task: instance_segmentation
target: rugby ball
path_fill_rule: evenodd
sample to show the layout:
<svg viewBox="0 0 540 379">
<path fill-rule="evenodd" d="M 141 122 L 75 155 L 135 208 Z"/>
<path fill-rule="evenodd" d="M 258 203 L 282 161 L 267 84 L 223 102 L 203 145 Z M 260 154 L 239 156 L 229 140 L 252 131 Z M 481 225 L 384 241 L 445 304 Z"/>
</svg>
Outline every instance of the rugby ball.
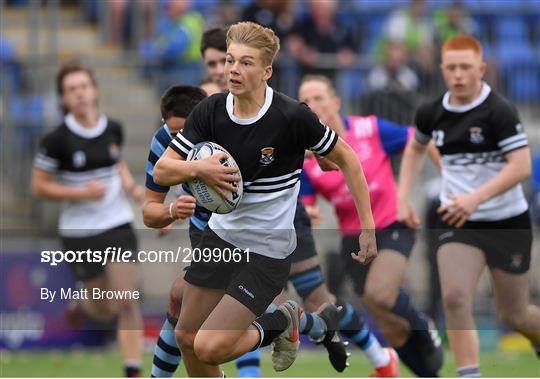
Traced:
<svg viewBox="0 0 540 379">
<path fill-rule="evenodd" d="M 238 192 L 234 192 L 222 190 L 226 195 L 225 199 L 199 178 L 195 178 L 188 182 L 191 191 L 199 204 L 209 211 L 221 214 L 229 213 L 236 208 L 242 199 L 243 191 L 243 184 L 240 170 L 238 174 L 240 181 L 232 184 L 238 189 Z M 224 166 L 239 168 L 233 157 L 221 146 L 212 142 L 202 142 L 195 145 L 189 153 L 187 157 L 187 161 L 199 160 L 207 158 L 218 152 L 224 152 L 228 157 L 221 162 Z"/>
</svg>

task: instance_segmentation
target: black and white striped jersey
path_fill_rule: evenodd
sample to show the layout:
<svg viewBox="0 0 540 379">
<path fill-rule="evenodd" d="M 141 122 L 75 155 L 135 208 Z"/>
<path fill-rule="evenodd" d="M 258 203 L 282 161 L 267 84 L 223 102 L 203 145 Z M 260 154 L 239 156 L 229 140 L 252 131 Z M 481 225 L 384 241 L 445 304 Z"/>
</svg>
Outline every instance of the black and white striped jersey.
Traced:
<svg viewBox="0 0 540 379">
<path fill-rule="evenodd" d="M 233 95 L 223 93 L 214 95 L 198 104 L 186 121 L 185 127 L 171 143 L 170 147 L 185 158 L 193 146 L 201 141 L 211 141 L 223 146 L 233 157 L 239 166 L 243 178 L 244 194 L 240 205 L 231 213 L 222 215 L 213 213 L 208 224 L 222 239 L 240 248 L 263 255 L 275 258 L 285 258 L 296 248 L 296 238 L 293 222 L 300 185 L 299 181 L 305 150 L 309 149 L 321 155 L 325 155 L 333 149 L 338 139 L 337 134 L 321 123 L 317 117 L 307 106 L 273 90 L 267 86 L 264 104 L 256 116 L 249 119 L 240 119 L 233 115 Z"/>
<path fill-rule="evenodd" d="M 34 166 L 39 169 L 54 173 L 56 180 L 65 185 L 76 187 L 83 187 L 92 180 L 96 180 L 105 186 L 106 190 L 104 197 L 96 200 L 62 201 L 59 223 L 59 234 L 68 237 L 81 237 L 95 235 L 107 230 L 132 221 L 133 215 L 122 188 L 118 164 L 121 157 L 121 150 L 123 142 L 122 128 L 120 124 L 101 115 L 96 127 L 89 129 L 80 125 L 72 114 L 68 114 L 61 125 L 43 137 L 37 154 L 34 161 Z"/>
<path fill-rule="evenodd" d="M 443 171 L 440 199 L 443 204 L 449 203 L 449 196 L 472 192 L 496 176 L 506 164 L 505 154 L 515 150 L 528 146 L 527 138 L 515 108 L 501 96 L 493 91 L 485 82 L 480 96 L 470 104 L 458 107 L 449 103 L 450 92 L 435 101 L 425 104 L 419 108 L 416 114 L 416 127 L 415 136 L 418 142 L 426 144 L 432 137 L 441 154 Z M 485 220 L 492 221 L 505 219 L 525 212 L 528 206 L 520 184 L 507 191 L 481 204 L 475 213 L 470 216 L 471 221 Z"/>
</svg>

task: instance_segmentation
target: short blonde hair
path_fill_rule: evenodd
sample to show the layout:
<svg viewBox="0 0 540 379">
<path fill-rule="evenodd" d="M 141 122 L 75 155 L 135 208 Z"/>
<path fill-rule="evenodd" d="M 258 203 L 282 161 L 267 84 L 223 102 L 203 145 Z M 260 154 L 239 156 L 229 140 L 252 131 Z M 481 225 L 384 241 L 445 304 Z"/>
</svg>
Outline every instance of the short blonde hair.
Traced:
<svg viewBox="0 0 540 379">
<path fill-rule="evenodd" d="M 232 43 L 242 44 L 260 50 L 262 62 L 266 65 L 271 65 L 280 48 L 280 43 L 279 39 L 275 34 L 273 30 L 252 22 L 238 22 L 230 27 L 227 32 L 227 48 Z"/>
</svg>

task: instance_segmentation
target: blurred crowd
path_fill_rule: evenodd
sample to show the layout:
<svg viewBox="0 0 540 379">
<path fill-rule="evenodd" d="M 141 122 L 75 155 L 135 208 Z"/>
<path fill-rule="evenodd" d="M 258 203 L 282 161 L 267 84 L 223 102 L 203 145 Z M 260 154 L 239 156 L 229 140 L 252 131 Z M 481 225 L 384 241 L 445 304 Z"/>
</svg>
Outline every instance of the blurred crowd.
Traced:
<svg viewBox="0 0 540 379">
<path fill-rule="evenodd" d="M 141 77 L 156 87 L 156 95 L 173 83 L 199 84 L 205 79 L 200 50 L 200 39 L 204 30 L 213 27 L 225 27 L 239 20 L 254 21 L 275 30 L 281 41 L 281 48 L 270 84 L 287 95 L 295 96 L 301 77 L 306 74 L 323 74 L 334 80 L 346 110 L 360 110 L 365 114 L 375 114 L 399 123 L 410 123 L 414 111 L 419 103 L 442 93 L 444 86 L 438 70 L 439 48 L 443 42 L 458 34 L 472 34 L 482 42 L 488 67 L 487 82 L 517 104 L 537 104 L 540 100 L 540 0 L 340 0 L 117 0 L 111 1 L 89 0 L 62 0 L 62 6 L 77 7 L 86 20 L 107 31 L 106 42 L 135 56 Z M 27 85 L 14 48 L 9 41 L 0 38 L 0 61 L 4 70 L 3 79 L 13 100 L 9 105 L 10 114 L 16 119 L 19 114 L 28 130 L 41 127 L 40 116 L 43 112 L 43 104 Z M 6 0 L 7 6 L 28 6 L 31 0 Z"/>
</svg>

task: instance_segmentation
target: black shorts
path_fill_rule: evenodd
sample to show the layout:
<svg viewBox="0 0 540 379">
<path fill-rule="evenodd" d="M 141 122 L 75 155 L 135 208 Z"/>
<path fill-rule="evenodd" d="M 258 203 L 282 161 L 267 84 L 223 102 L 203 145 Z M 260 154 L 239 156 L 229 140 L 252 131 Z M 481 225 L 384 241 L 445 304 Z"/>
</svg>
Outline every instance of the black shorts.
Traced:
<svg viewBox="0 0 540 379">
<path fill-rule="evenodd" d="M 311 226 L 311 221 L 299 197 L 296 206 L 296 211 L 294 219 L 294 225 L 297 238 L 297 246 L 291 255 L 292 263 L 296 263 L 317 256 L 317 253 L 313 236 Z"/>
<path fill-rule="evenodd" d="M 194 226 L 191 222 L 189 228 L 189 237 L 191 245 L 192 248 L 196 247 L 200 242 L 202 235 L 203 231 Z"/>
<path fill-rule="evenodd" d="M 244 305 L 257 316 L 263 314 L 267 307 L 282 290 L 288 279 L 291 263 L 290 255 L 284 259 L 275 259 L 251 252 L 247 253 L 242 252 L 242 258 L 241 262 L 234 262 L 231 258 L 228 262 L 211 260 L 207 262 L 199 258 L 194 249 L 191 263 L 185 275 L 185 280 L 194 285 L 207 288 L 221 289 Z M 208 227 L 203 231 L 201 240 L 197 248 L 201 250 L 206 249 L 223 251 L 227 248 L 231 251 L 238 248 L 223 240 L 213 231 Z"/>
<path fill-rule="evenodd" d="M 409 228 L 405 225 L 399 222 L 395 222 L 384 229 L 376 232 L 376 236 L 377 248 L 379 252 L 383 250 L 394 250 L 403 255 L 408 259 L 411 253 L 415 240 L 415 231 Z M 353 282 L 353 286 L 356 293 L 361 296 L 363 294 L 367 277 L 371 264 L 364 265 L 352 259 L 351 253 L 359 251 L 359 243 L 358 236 L 342 236 L 341 255 L 346 267 L 347 273 Z"/>
<path fill-rule="evenodd" d="M 93 236 L 83 237 L 61 237 L 61 240 L 64 252 L 69 250 L 74 251 L 84 251 L 88 250 L 105 252 L 108 247 L 115 248 L 118 252 L 120 247 L 124 251 L 132 251 L 132 257 L 136 258 L 137 254 L 137 239 L 130 223 L 127 223 Z M 74 274 L 77 279 L 83 281 L 95 278 L 104 274 L 106 265 L 105 267 L 101 262 L 71 262 L 70 266 Z"/>
<path fill-rule="evenodd" d="M 458 242 L 473 246 L 479 248 L 485 256 L 487 265 L 492 268 L 496 267 L 508 273 L 519 274 L 527 272 L 530 266 L 532 242 L 532 232 L 530 216 L 528 211 L 518 215 L 507 219 L 496 221 L 467 221 L 462 228 L 458 229 L 451 227 L 440 218 L 436 232 L 438 236 L 438 245 L 439 247 L 447 243 Z"/>
</svg>

